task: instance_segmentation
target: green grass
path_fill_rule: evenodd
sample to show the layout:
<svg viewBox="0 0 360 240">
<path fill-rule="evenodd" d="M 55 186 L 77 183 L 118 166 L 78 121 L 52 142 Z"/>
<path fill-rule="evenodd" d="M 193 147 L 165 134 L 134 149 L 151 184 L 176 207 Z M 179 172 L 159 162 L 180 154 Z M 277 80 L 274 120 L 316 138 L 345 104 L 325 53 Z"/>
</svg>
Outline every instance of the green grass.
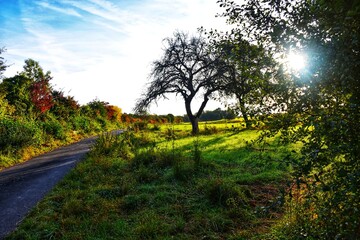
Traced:
<svg viewBox="0 0 360 240">
<path fill-rule="evenodd" d="M 288 177 L 289 168 L 282 160 L 294 147 L 277 145 L 275 139 L 265 148 L 261 146 L 247 146 L 245 142 L 255 139 L 259 133 L 254 130 L 247 130 L 236 134 L 232 131 L 220 131 L 215 134 L 193 137 L 179 130 L 172 134 L 165 127 L 161 131 L 130 133 L 121 135 L 117 138 L 106 136 L 101 137 L 89 156 L 76 167 L 29 215 L 15 232 L 7 238 L 12 239 L 243 239 L 256 238 L 257 234 L 264 232 L 281 215 L 282 207 L 276 204 L 280 193 L 279 189 Z M 183 127 L 175 125 L 172 129 Z"/>
<path fill-rule="evenodd" d="M 245 123 L 243 119 L 241 118 L 237 118 L 235 119 L 230 120 L 222 119 L 224 120 L 208 121 L 203 121 L 199 122 L 199 128 L 202 133 L 206 133 L 206 129 L 211 129 L 216 128 L 216 130 L 221 131 L 227 130 L 230 131 L 239 131 L 244 129 L 245 127 Z M 192 127 L 190 122 L 182 122 L 184 123 L 174 124 L 169 123 L 165 124 L 147 124 L 148 128 L 152 130 L 160 128 L 162 132 L 166 131 L 168 129 L 174 129 L 172 130 L 178 133 L 183 133 L 187 135 L 191 134 Z"/>
</svg>

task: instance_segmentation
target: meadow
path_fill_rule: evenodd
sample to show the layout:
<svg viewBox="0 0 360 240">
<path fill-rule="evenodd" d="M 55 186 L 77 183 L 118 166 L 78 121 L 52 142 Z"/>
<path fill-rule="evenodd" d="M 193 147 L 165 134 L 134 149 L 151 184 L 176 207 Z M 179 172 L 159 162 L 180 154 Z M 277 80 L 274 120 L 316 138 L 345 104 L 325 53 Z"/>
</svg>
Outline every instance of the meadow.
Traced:
<svg viewBox="0 0 360 240">
<path fill-rule="evenodd" d="M 134 126 L 120 135 L 102 134 L 88 155 L 49 195 L 35 207 L 15 232 L 6 239 L 259 239 L 263 239 L 271 233 L 272 226 L 282 218 L 285 206 L 286 190 L 289 186 L 291 168 L 286 160 L 291 156 L 295 156 L 299 145 L 281 145 L 276 137 L 260 143 L 255 141 L 262 132 L 258 130 L 245 130 L 241 120 L 200 123 L 201 134 L 195 137 L 189 134 L 191 126 L 185 123 L 181 124 Z"/>
</svg>

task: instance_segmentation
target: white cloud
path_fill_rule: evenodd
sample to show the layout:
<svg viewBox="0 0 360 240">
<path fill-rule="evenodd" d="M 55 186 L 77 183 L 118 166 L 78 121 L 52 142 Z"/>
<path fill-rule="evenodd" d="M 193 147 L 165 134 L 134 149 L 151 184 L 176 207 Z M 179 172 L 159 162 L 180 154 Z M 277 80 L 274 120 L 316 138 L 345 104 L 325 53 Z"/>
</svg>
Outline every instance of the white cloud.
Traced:
<svg viewBox="0 0 360 240">
<path fill-rule="evenodd" d="M 126 20 L 128 16 L 127 17 L 126 12 L 112 5 L 112 7 L 108 5 L 110 4 L 99 5 L 94 1 L 77 1 L 63 0 L 62 2 L 63 4 L 67 4 L 77 8 L 85 12 L 87 12 L 97 17 L 116 22 L 121 24 L 124 20 Z M 102 1 L 105 2 L 107 1 Z"/>
<path fill-rule="evenodd" d="M 45 8 L 64 14 L 78 17 L 82 17 L 78 12 L 73 9 L 69 8 L 63 8 L 57 7 L 52 5 L 47 2 L 42 1 L 40 2 L 36 2 L 36 4 L 44 8 Z"/>
<path fill-rule="evenodd" d="M 29 58 L 39 61 L 45 70 L 51 70 L 54 77 L 53 84 L 74 96 L 81 103 L 86 103 L 97 97 L 120 107 L 126 112 L 131 112 L 137 99 L 141 94 L 147 81 L 150 70 L 151 62 L 159 58 L 162 53 L 162 39 L 171 36 L 176 29 L 194 33 L 198 27 L 203 26 L 207 28 L 224 26 L 224 20 L 214 18 L 215 14 L 219 10 L 215 1 L 203 0 L 175 0 L 171 1 L 159 0 L 152 0 L 138 1 L 129 5 L 119 5 L 120 1 L 98 0 L 79 1 L 65 0 L 58 0 L 59 5 L 54 6 L 45 1 L 37 2 L 36 7 L 54 11 L 51 16 L 37 16 L 33 14 L 34 6 L 24 4 L 22 8 L 22 23 L 27 31 L 27 35 L 22 34 L 15 44 L 7 44 L 8 51 L 4 57 L 15 63 L 7 72 L 13 74 L 16 70 L 20 72 L 24 59 Z M 159 101 L 157 106 L 153 105 L 150 111 L 160 114 L 166 114 L 171 112 L 175 114 L 185 114 L 185 109 L 181 98 L 170 97 L 169 101 Z M 79 19 L 64 27 L 60 25 L 65 15 Z M 53 23 L 45 20 L 51 20 L 57 23 Z"/>
</svg>

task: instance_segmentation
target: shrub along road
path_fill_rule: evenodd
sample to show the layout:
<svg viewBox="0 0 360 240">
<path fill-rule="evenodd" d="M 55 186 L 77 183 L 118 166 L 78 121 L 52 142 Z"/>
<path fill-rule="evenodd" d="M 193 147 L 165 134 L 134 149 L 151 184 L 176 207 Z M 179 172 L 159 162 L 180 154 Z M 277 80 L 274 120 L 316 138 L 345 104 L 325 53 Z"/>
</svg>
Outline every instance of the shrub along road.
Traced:
<svg viewBox="0 0 360 240">
<path fill-rule="evenodd" d="M 2 239 L 8 234 L 15 229 L 17 225 L 21 222 L 30 210 L 44 197 L 46 193 L 54 187 L 56 183 L 64 177 L 67 172 L 75 166 L 77 162 L 83 158 L 89 150 L 95 140 L 95 136 L 58 149 L 34 158 L 24 163 L 4 170 L 0 172 L 0 239 Z"/>
</svg>

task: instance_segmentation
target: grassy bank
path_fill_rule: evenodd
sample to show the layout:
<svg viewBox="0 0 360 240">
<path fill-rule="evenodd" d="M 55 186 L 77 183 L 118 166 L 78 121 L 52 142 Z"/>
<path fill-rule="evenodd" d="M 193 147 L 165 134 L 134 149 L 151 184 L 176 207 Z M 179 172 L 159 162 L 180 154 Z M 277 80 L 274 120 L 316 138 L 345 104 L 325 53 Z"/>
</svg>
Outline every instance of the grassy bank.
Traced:
<svg viewBox="0 0 360 240">
<path fill-rule="evenodd" d="M 121 123 L 99 118 L 94 120 L 88 117 L 81 116 L 77 116 L 67 121 L 61 121 L 54 118 L 51 118 L 44 121 L 25 119 L 5 118 L 0 118 L 0 170 L 18 164 L 42 153 L 50 151 L 61 146 L 67 145 L 71 143 L 76 142 L 84 138 L 102 133 L 102 132 L 120 128 Z"/>
<path fill-rule="evenodd" d="M 288 177 L 289 168 L 284 160 L 296 146 L 279 146 L 274 138 L 266 145 L 257 145 L 247 146 L 246 143 L 256 138 L 259 133 L 253 129 L 236 133 L 232 130 L 220 129 L 219 124 L 217 129 L 207 130 L 204 127 L 202 136 L 193 137 L 173 126 L 155 131 L 128 132 L 117 137 L 109 135 L 101 136 L 87 159 L 83 161 L 34 209 L 9 239 L 194 239 L 244 239 L 253 238 L 266 231 L 282 213 L 281 198 L 283 197 L 281 189 L 285 187 L 284 183 Z"/>
</svg>

